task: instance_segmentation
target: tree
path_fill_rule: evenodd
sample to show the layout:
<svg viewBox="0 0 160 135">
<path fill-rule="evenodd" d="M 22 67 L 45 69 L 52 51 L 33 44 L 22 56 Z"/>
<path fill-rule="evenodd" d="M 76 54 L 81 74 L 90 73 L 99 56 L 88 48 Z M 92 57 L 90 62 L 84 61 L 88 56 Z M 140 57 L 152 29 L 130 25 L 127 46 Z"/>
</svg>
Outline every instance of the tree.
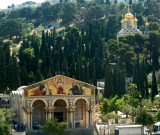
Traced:
<svg viewBox="0 0 160 135">
<path fill-rule="evenodd" d="M 6 90 L 7 86 L 7 82 L 5 81 L 7 80 L 6 67 L 5 56 L 3 50 L 3 49 L 0 45 L 0 90 L 2 93 Z"/>
<path fill-rule="evenodd" d="M 107 113 L 106 115 L 102 116 L 102 121 L 107 122 L 108 126 L 108 135 L 109 135 L 109 121 L 110 119 L 121 118 L 121 116 L 115 113 L 111 112 L 112 113 Z"/>
<path fill-rule="evenodd" d="M 151 98 L 153 103 L 155 96 L 156 95 L 158 94 L 157 86 L 157 83 L 155 73 L 155 69 L 153 70 L 152 79 L 152 85 Z"/>
<path fill-rule="evenodd" d="M 110 0 L 106 0 L 106 4 L 109 5 L 110 4 Z"/>
<path fill-rule="evenodd" d="M 154 119 L 152 115 L 148 113 L 147 112 L 146 110 L 141 108 L 138 112 L 136 116 L 136 118 L 135 122 L 139 124 L 142 124 L 143 126 L 143 127 L 147 125 L 150 125 L 154 123 Z"/>
<path fill-rule="evenodd" d="M 0 131 L 1 135 L 10 135 L 11 127 L 11 122 L 12 118 L 15 114 L 13 109 L 0 109 Z"/>
<path fill-rule="evenodd" d="M 160 121 L 160 110 L 158 110 L 155 116 L 155 118 L 157 122 Z"/>
<path fill-rule="evenodd" d="M 125 115 L 126 113 L 126 118 L 128 118 L 128 115 L 131 114 L 132 114 L 132 106 L 128 105 L 130 104 L 124 104 L 126 105 L 122 105 L 121 109 L 120 107 L 120 111 L 122 111 Z"/>
<path fill-rule="evenodd" d="M 104 97 L 107 98 L 112 98 L 114 93 L 113 85 L 112 80 L 112 73 L 109 67 L 106 67 L 105 80 L 104 94 Z"/>
<path fill-rule="evenodd" d="M 16 36 L 16 39 L 18 36 L 21 37 L 24 35 L 24 28 L 23 30 L 24 25 L 21 19 L 3 19 L 0 23 L 0 36 L 4 38 L 8 38 L 12 39 L 13 36 Z"/>
<path fill-rule="evenodd" d="M 42 131 L 47 134 L 50 135 L 64 135 L 64 130 L 67 129 L 68 126 L 66 122 L 61 122 L 59 123 L 57 119 L 51 119 L 47 121 L 46 122 L 44 126 L 41 126 Z"/>
<path fill-rule="evenodd" d="M 62 20 L 61 25 L 63 25 L 68 26 L 73 20 L 74 18 L 75 20 L 75 5 L 72 3 L 66 2 L 68 3 L 64 3 L 64 5 L 62 9 L 59 13 L 59 16 Z"/>
<path fill-rule="evenodd" d="M 132 0 L 129 0 L 129 5 L 132 5 Z"/>
<path fill-rule="evenodd" d="M 86 0 L 77 0 L 77 3 L 81 3 L 81 4 L 86 2 L 84 1 Z"/>
</svg>

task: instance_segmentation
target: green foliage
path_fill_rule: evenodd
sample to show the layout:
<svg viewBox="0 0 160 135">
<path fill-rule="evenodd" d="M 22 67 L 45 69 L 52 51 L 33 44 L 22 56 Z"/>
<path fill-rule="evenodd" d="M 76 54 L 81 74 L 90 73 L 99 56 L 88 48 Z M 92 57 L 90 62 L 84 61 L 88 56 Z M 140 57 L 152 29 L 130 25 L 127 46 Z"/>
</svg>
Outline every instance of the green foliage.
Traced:
<svg viewBox="0 0 160 135">
<path fill-rule="evenodd" d="M 12 109 L 0 109 L 0 131 L 1 135 L 10 135 L 11 127 L 11 122 L 12 118 L 14 115 L 14 110 Z"/>
<path fill-rule="evenodd" d="M 124 103 L 124 100 L 122 99 L 116 99 L 119 97 L 116 96 L 110 99 L 108 99 L 104 98 L 101 105 L 99 106 L 100 110 L 103 114 L 106 114 L 114 111 L 118 111 Z"/>
<path fill-rule="evenodd" d="M 44 126 L 41 126 L 42 131 L 47 134 L 50 135 L 54 135 L 52 134 L 56 135 L 56 134 L 60 135 L 64 135 L 64 130 L 68 128 L 66 127 L 68 127 L 66 122 L 60 122 L 60 123 L 56 120 L 58 119 L 53 119 L 46 121 L 46 122 Z"/>
<path fill-rule="evenodd" d="M 146 110 L 142 109 L 141 111 L 140 109 L 136 116 L 136 121 L 135 119 L 136 123 L 141 124 L 144 126 L 149 125 L 154 123 L 154 119 L 152 115 L 148 113 L 147 112 Z"/>
<path fill-rule="evenodd" d="M 75 5 L 72 3 L 66 2 L 68 3 L 64 3 L 64 6 L 63 6 L 61 11 L 60 11 L 58 15 L 62 20 L 61 25 L 63 25 L 67 26 L 72 22 L 75 17 L 74 13 L 75 11 Z"/>
<path fill-rule="evenodd" d="M 156 113 L 155 118 L 157 122 L 160 121 L 160 110 Z"/>
<path fill-rule="evenodd" d="M 157 83 L 155 74 L 155 70 L 153 70 L 152 79 L 152 85 L 151 98 L 153 103 L 155 96 L 155 95 L 159 94 L 158 93 Z"/>
<path fill-rule="evenodd" d="M 103 116 L 102 117 L 102 121 L 107 122 L 111 119 L 121 118 L 121 116 L 115 113 L 111 112 L 112 113 L 108 113 Z"/>
<path fill-rule="evenodd" d="M 0 29 L 1 27 L 0 32 L 0 37 L 12 39 L 13 36 L 20 37 L 24 35 L 24 28 L 23 30 L 24 25 L 21 19 L 2 19 L 2 21 L 0 23 Z"/>
<path fill-rule="evenodd" d="M 124 113 L 124 115 L 125 113 L 127 118 L 128 118 L 128 114 L 132 114 L 132 106 L 128 104 L 125 104 L 121 106 L 120 111 Z"/>
<path fill-rule="evenodd" d="M 113 85 L 112 80 L 112 73 L 109 67 L 106 68 L 105 81 L 104 93 L 104 97 L 107 98 L 112 98 L 114 93 Z"/>
</svg>

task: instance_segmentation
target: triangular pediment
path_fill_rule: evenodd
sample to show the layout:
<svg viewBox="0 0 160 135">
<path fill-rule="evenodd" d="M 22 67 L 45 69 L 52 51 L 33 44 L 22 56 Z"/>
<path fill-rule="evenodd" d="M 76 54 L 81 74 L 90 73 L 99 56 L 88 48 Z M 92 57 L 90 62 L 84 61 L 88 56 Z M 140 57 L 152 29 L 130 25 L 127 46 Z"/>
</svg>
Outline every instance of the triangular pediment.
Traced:
<svg viewBox="0 0 160 135">
<path fill-rule="evenodd" d="M 94 95 L 95 86 L 91 85 L 87 83 L 85 83 L 81 81 L 75 80 L 77 79 L 70 78 L 66 76 L 61 75 L 57 75 L 57 76 L 50 78 L 34 84 L 30 85 L 25 88 L 24 87 L 25 97 L 36 96 L 49 96 L 58 94 L 75 95 Z"/>
</svg>

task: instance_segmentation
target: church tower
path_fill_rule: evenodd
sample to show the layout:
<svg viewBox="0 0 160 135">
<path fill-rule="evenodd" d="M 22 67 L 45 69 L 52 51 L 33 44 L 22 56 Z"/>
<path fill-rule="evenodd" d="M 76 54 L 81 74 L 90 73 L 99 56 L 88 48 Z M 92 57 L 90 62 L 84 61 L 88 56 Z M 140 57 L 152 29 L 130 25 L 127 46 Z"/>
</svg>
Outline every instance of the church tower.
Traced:
<svg viewBox="0 0 160 135">
<path fill-rule="evenodd" d="M 146 19 L 145 28 L 144 35 L 149 35 L 149 24 L 147 20 L 147 17 Z"/>
<path fill-rule="evenodd" d="M 128 7 L 128 12 L 124 17 L 124 19 L 122 16 L 121 25 L 122 25 L 121 29 L 118 33 L 117 35 L 117 39 L 122 36 L 131 35 L 137 33 L 143 34 L 142 33 L 137 27 L 137 23 L 138 21 L 136 17 L 136 13 L 135 16 L 135 18 L 130 12 L 129 5 Z"/>
</svg>

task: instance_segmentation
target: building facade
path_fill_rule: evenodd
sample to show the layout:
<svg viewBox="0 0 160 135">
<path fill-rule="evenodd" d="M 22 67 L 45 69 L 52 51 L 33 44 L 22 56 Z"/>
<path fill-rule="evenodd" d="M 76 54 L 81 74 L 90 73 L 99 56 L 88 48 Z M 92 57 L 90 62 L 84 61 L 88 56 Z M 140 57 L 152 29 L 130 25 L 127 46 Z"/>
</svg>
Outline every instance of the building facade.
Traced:
<svg viewBox="0 0 160 135">
<path fill-rule="evenodd" d="M 67 122 L 70 128 L 74 128 L 76 125 L 76 123 L 79 123 L 79 127 L 85 127 L 94 126 L 95 120 L 94 121 L 95 105 L 95 87 L 92 85 L 61 75 L 59 75 L 48 79 L 34 84 L 29 86 L 23 86 L 16 90 L 17 91 L 12 91 L 11 95 L 10 96 L 11 107 L 18 111 L 17 112 L 15 120 L 20 123 L 25 124 L 28 130 L 32 130 L 33 128 L 34 123 L 45 123 L 45 121 L 50 119 L 53 118 L 57 118 L 59 122 L 63 121 Z"/>
</svg>

